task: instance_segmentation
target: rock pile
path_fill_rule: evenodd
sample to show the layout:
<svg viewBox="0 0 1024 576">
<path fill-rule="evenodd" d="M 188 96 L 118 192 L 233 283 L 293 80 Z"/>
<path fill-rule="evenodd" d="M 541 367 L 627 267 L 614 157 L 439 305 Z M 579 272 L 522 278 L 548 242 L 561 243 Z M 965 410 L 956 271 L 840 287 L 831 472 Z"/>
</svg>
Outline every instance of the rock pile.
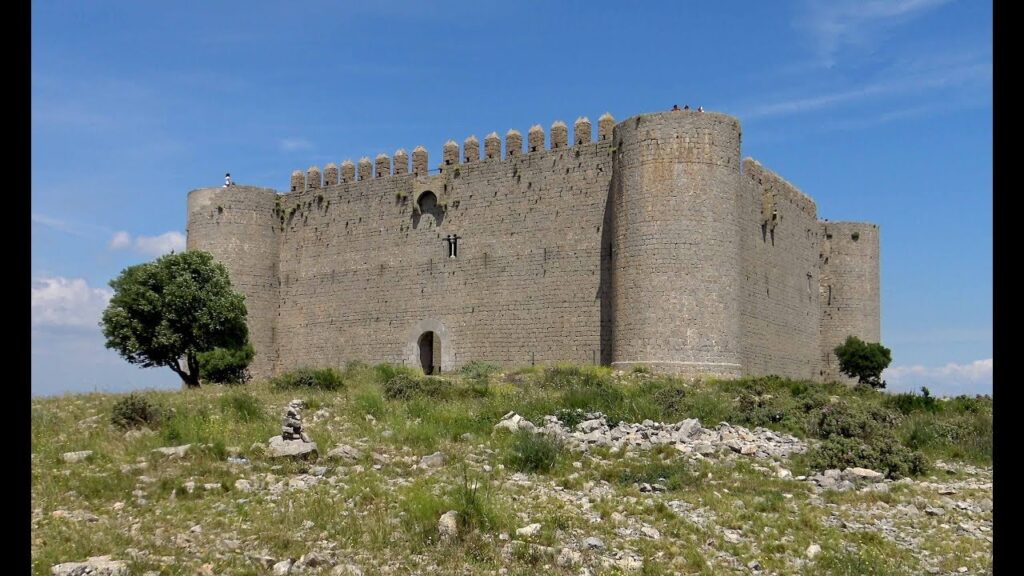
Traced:
<svg viewBox="0 0 1024 576">
<path fill-rule="evenodd" d="M 302 419 L 299 411 L 303 406 L 302 400 L 292 400 L 289 404 L 284 418 L 282 424 L 282 438 L 285 440 L 301 440 L 304 442 L 312 442 L 302 429 Z"/>
<path fill-rule="evenodd" d="M 303 429 L 302 418 L 299 410 L 305 406 L 301 400 L 294 400 L 288 404 L 282 423 L 282 435 L 270 438 L 268 442 L 267 453 L 269 457 L 291 457 L 316 458 L 318 453 L 316 443 L 312 441 Z"/>
<path fill-rule="evenodd" d="M 551 435 L 565 442 L 570 448 L 585 451 L 594 446 L 604 446 L 616 449 L 649 449 L 657 445 L 668 444 L 685 454 L 708 455 L 727 450 L 758 458 L 785 458 L 794 453 L 801 453 L 807 451 L 807 444 L 798 438 L 759 427 L 751 430 L 723 422 L 713 428 L 703 428 L 697 419 L 689 419 L 676 423 L 662 423 L 645 420 L 641 423 L 620 422 L 611 427 L 601 412 L 584 414 L 584 419 L 571 429 L 563 424 L 557 416 L 545 415 L 543 427 L 539 427 L 511 411 L 495 425 L 495 429 L 512 431 L 523 430 Z"/>
</svg>

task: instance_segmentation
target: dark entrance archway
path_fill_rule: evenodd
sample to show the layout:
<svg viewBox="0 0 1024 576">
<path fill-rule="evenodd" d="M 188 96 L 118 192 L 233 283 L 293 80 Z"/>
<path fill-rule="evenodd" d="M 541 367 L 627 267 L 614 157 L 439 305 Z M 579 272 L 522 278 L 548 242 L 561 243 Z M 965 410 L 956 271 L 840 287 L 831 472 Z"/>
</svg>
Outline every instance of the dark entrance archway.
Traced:
<svg viewBox="0 0 1024 576">
<path fill-rule="evenodd" d="M 422 334 L 418 340 L 420 364 L 424 373 L 428 375 L 435 374 L 440 372 L 441 345 L 440 338 L 432 331 L 427 331 Z"/>
</svg>

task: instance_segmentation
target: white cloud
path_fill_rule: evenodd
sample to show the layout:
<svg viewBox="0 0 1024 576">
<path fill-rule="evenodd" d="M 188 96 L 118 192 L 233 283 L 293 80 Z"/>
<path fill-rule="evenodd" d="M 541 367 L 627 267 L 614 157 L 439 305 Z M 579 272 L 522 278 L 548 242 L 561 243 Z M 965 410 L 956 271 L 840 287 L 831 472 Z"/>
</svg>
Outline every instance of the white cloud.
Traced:
<svg viewBox="0 0 1024 576">
<path fill-rule="evenodd" d="M 132 244 L 131 235 L 124 231 L 120 231 L 115 233 L 108 246 L 112 249 L 122 249 L 131 247 Z"/>
<path fill-rule="evenodd" d="M 918 391 L 924 385 L 936 396 L 953 396 L 963 394 L 992 394 L 993 358 L 986 358 L 966 364 L 949 363 L 943 366 L 927 367 L 922 365 L 898 366 L 886 369 L 882 376 L 887 383 L 887 388 L 892 391 Z"/>
<path fill-rule="evenodd" d="M 871 46 L 881 32 L 912 19 L 949 2 L 949 0 L 874 0 L 866 2 L 861 0 L 832 0 L 825 2 L 814 0 L 806 3 L 806 10 L 796 19 L 795 26 L 806 30 L 814 43 L 818 58 L 828 67 L 835 63 L 836 53 L 845 46 Z"/>
<path fill-rule="evenodd" d="M 281 149 L 285 151 L 289 151 L 308 150 L 313 148 L 313 144 L 309 140 L 299 137 L 289 137 L 281 140 L 279 144 Z"/>
<path fill-rule="evenodd" d="M 118 231 L 112 237 L 109 244 L 110 250 L 131 249 L 142 254 L 155 257 L 172 252 L 183 252 L 186 246 L 186 236 L 178 231 L 170 231 L 157 236 L 148 236 L 140 235 L 133 238 L 128 232 Z"/>
<path fill-rule="evenodd" d="M 31 292 L 31 317 L 33 326 L 96 327 L 109 300 L 113 294 L 112 290 L 105 288 L 91 288 L 85 280 L 80 278 L 71 279 L 59 277 L 42 277 L 33 284 Z"/>
</svg>

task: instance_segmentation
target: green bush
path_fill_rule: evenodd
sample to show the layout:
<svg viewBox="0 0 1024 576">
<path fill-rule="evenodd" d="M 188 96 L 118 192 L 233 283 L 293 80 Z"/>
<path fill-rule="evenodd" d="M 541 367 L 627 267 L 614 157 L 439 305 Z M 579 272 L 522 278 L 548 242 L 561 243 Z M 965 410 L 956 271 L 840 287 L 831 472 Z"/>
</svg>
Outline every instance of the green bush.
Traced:
<svg viewBox="0 0 1024 576">
<path fill-rule="evenodd" d="M 883 400 L 883 405 L 899 412 L 905 415 L 909 415 L 915 412 L 923 412 L 936 413 L 942 410 L 941 404 L 930 393 L 926 387 L 922 387 L 922 395 L 918 395 L 911 393 L 902 393 L 889 395 Z"/>
<path fill-rule="evenodd" d="M 460 370 L 461 375 L 465 378 L 473 380 L 486 380 L 492 374 L 500 370 L 500 366 L 495 364 L 481 361 L 471 361 L 462 367 Z"/>
<path fill-rule="evenodd" d="M 387 363 L 381 363 L 374 366 L 373 370 L 375 374 L 375 379 L 377 383 L 383 385 L 387 383 L 397 376 L 402 375 L 408 376 L 413 378 L 417 378 L 423 374 L 418 371 L 403 365 Z"/>
<path fill-rule="evenodd" d="M 446 380 L 435 377 L 420 377 L 403 372 L 398 372 L 390 379 L 384 383 L 383 388 L 384 396 L 391 400 L 404 400 L 416 397 L 424 397 L 436 399 L 443 399 L 449 395 L 451 386 Z"/>
<path fill-rule="evenodd" d="M 928 463 L 923 455 L 904 446 L 892 435 L 881 435 L 867 442 L 861 439 L 838 436 L 831 437 L 809 451 L 807 455 L 807 460 L 810 467 L 817 470 L 823 470 L 832 468 L 841 470 L 850 467 L 862 467 L 878 471 L 893 479 L 897 479 L 906 476 L 915 476 L 925 473 L 928 469 Z"/>
<path fill-rule="evenodd" d="M 299 389 L 339 390 L 344 387 L 344 382 L 340 371 L 334 368 L 302 368 L 297 370 L 279 375 L 270 381 L 271 387 L 278 390 Z"/>
<path fill-rule="evenodd" d="M 750 393 L 742 393 L 737 400 L 737 411 L 739 418 L 738 423 L 753 427 L 764 426 L 782 422 L 787 416 L 787 410 L 780 399 L 769 394 L 757 395 Z"/>
<path fill-rule="evenodd" d="M 255 351 L 250 343 L 246 343 L 242 348 L 216 348 L 210 351 L 197 354 L 201 380 L 221 384 L 243 384 L 248 382 L 251 378 L 248 367 L 255 355 Z"/>
<path fill-rule="evenodd" d="M 515 470 L 523 472 L 549 472 L 559 460 L 564 448 L 558 439 L 543 433 L 534 433 L 521 430 L 516 432 L 513 438 L 510 452 L 506 458 L 506 465 Z"/>
<path fill-rule="evenodd" d="M 257 398 L 251 394 L 242 391 L 222 396 L 220 402 L 221 410 L 225 415 L 229 415 L 242 422 L 254 422 L 268 416 Z"/>
<path fill-rule="evenodd" d="M 830 402 L 811 414 L 808 432 L 821 439 L 829 439 L 834 437 L 868 439 L 872 438 L 884 430 L 890 429 L 898 423 L 898 417 L 892 412 L 876 406 L 871 405 L 866 407 L 855 405 L 845 401 Z"/>
<path fill-rule="evenodd" d="M 844 343 L 834 348 L 840 367 L 840 371 L 848 376 L 858 378 L 858 384 L 868 384 L 873 388 L 883 388 L 887 385 L 881 378 L 882 371 L 891 363 L 891 350 L 878 343 L 867 343 L 854 336 L 849 336 Z"/>
<path fill-rule="evenodd" d="M 118 401 L 112 406 L 111 423 L 122 429 L 136 428 L 147 426 L 158 426 L 164 418 L 164 410 L 146 397 L 135 393 L 132 393 Z"/>
</svg>

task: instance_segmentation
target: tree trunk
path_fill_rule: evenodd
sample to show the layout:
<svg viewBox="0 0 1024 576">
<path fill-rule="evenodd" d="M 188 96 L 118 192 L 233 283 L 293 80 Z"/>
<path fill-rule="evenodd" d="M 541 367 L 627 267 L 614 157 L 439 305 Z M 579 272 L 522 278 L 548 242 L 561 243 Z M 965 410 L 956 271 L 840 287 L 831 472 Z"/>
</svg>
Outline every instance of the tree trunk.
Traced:
<svg viewBox="0 0 1024 576">
<path fill-rule="evenodd" d="M 187 355 L 186 360 L 189 369 L 188 371 L 182 370 L 178 361 L 169 365 L 169 368 L 173 371 L 180 377 L 185 388 L 200 388 L 198 362 L 194 355 Z"/>
</svg>

